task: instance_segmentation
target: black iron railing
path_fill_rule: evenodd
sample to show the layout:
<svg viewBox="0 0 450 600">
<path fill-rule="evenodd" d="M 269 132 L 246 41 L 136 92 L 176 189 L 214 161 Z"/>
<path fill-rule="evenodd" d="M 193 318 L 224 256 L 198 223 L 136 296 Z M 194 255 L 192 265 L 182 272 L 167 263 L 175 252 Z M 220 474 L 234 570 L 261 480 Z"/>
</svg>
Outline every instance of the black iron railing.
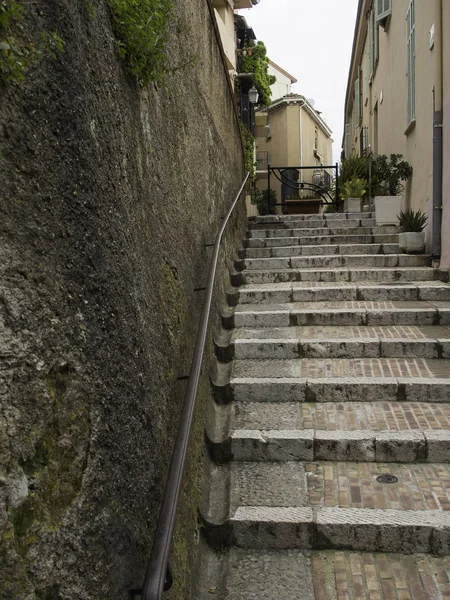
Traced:
<svg viewBox="0 0 450 600">
<path fill-rule="evenodd" d="M 193 418 L 206 338 L 221 239 L 230 217 L 243 191 L 249 176 L 248 172 L 225 218 L 216 237 L 208 271 L 204 299 L 202 309 L 187 386 L 171 463 L 152 548 L 149 565 L 147 571 L 143 588 L 138 590 L 132 590 L 132 595 L 140 595 L 143 600 L 161 600 L 164 591 L 170 588 L 172 584 L 172 574 L 169 567 L 169 559 L 180 493 L 181 489 Z"/>
<path fill-rule="evenodd" d="M 340 194 L 339 189 L 338 168 L 338 164 L 326 166 L 279 167 L 274 167 L 269 164 L 267 170 L 267 189 L 271 190 L 271 178 L 273 177 L 281 183 L 282 202 L 275 204 L 282 207 L 282 213 L 289 206 L 313 204 L 328 205 L 334 205 L 339 211 Z M 305 179 L 303 172 L 310 173 L 310 178 Z M 268 193 L 267 197 L 269 203 L 270 194 Z M 305 194 L 310 197 L 305 198 Z"/>
<path fill-rule="evenodd" d="M 269 152 L 265 151 L 258 151 L 260 152 L 256 152 L 256 170 L 259 171 L 267 171 L 267 169 L 270 163 L 270 156 Z"/>
</svg>

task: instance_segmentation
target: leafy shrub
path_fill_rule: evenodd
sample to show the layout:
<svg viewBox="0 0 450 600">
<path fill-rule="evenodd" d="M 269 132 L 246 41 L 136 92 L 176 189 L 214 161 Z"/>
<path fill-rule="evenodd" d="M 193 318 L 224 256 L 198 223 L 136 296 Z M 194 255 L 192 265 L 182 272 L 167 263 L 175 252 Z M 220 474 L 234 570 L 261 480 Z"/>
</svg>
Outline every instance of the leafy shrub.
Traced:
<svg viewBox="0 0 450 600">
<path fill-rule="evenodd" d="M 374 157 L 372 164 L 372 189 L 373 195 L 384 195 L 395 196 L 401 194 L 404 188 L 402 182 L 410 178 L 412 174 L 412 167 L 407 161 L 403 160 L 403 155 L 399 154 L 391 154 L 389 158 L 387 155 L 378 155 Z"/>
<path fill-rule="evenodd" d="M 172 0 L 107 0 L 110 7 L 113 19 L 113 26 L 117 39 L 117 44 L 120 57 L 125 61 L 131 74 L 137 76 L 141 84 L 145 85 L 154 81 L 161 82 L 167 70 L 166 44 L 173 5 Z"/>
<path fill-rule="evenodd" d="M 272 189 L 268 190 L 261 191 L 257 190 L 255 197 L 255 203 L 257 206 L 260 215 L 276 214 L 276 210 L 277 196 L 276 191 Z"/>
<path fill-rule="evenodd" d="M 366 194 L 367 188 L 368 183 L 366 179 L 355 178 L 345 182 L 343 191 L 341 195 L 343 199 L 354 198 L 362 198 Z"/>
<path fill-rule="evenodd" d="M 419 211 L 415 211 L 411 209 L 407 209 L 406 211 L 401 211 L 398 216 L 400 225 L 403 229 L 404 232 L 422 232 L 426 225 L 428 220 L 428 216 L 420 210 Z"/>
</svg>

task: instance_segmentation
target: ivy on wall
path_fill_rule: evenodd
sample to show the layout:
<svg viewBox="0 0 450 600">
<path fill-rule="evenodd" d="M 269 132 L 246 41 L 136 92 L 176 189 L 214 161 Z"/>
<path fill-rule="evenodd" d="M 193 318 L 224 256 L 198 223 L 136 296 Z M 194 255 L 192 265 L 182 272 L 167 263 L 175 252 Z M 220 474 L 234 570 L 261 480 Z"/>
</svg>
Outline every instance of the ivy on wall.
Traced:
<svg viewBox="0 0 450 600">
<path fill-rule="evenodd" d="M 113 26 L 117 40 L 117 44 L 120 57 L 124 60 L 127 65 L 129 72 L 137 77 L 142 86 L 155 81 L 160 83 L 167 71 L 167 57 L 165 49 L 173 6 L 172 0 L 107 0 L 113 19 Z"/>
<path fill-rule="evenodd" d="M 242 58 L 242 71 L 248 73 L 254 73 L 253 80 L 259 94 L 259 99 L 258 104 L 268 106 L 271 102 L 271 91 L 270 86 L 274 84 L 276 80 L 276 77 L 268 74 L 269 59 L 267 56 L 267 51 L 265 45 L 262 41 L 258 41 L 257 44 L 251 47 L 251 56 L 247 51 L 247 55 Z"/>
</svg>

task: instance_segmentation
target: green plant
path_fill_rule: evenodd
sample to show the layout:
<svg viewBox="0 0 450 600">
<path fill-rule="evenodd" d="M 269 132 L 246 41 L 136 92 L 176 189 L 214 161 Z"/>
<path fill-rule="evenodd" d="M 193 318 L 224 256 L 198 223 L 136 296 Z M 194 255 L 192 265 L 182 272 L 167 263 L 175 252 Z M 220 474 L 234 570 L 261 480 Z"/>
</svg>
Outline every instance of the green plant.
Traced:
<svg viewBox="0 0 450 600">
<path fill-rule="evenodd" d="M 253 73 L 253 78 L 254 84 L 258 91 L 259 95 L 258 104 L 268 106 L 271 102 L 271 91 L 270 87 L 276 81 L 276 77 L 268 74 L 269 59 L 267 56 L 267 51 L 263 41 L 259 41 L 251 49 L 251 55 L 247 54 L 242 60 L 241 68 L 244 73 Z"/>
<path fill-rule="evenodd" d="M 161 82 L 165 74 L 169 71 L 166 50 L 166 42 L 168 38 L 168 30 L 173 10 L 173 0 L 107 0 L 112 13 L 114 30 L 117 38 L 117 44 L 119 55 L 126 62 L 129 72 L 137 77 L 142 86 L 154 81 Z"/>
<path fill-rule="evenodd" d="M 28 68 L 46 56 L 55 59 L 58 52 L 63 52 L 65 43 L 56 31 L 50 32 L 42 32 L 40 42 L 36 43 L 30 40 L 24 41 L 25 35 L 23 22 L 24 16 L 24 7 L 15 0 L 0 0 L 0 79 L 17 83 L 22 81 Z"/>
<path fill-rule="evenodd" d="M 260 215 L 276 214 L 276 210 L 277 196 L 276 191 L 272 189 L 268 190 L 266 189 L 261 192 L 260 190 L 256 190 L 254 202 L 257 206 Z"/>
<path fill-rule="evenodd" d="M 381 196 L 384 195 L 395 196 L 401 194 L 404 188 L 402 182 L 410 178 L 412 174 L 412 167 L 407 161 L 403 160 L 403 155 L 399 154 L 392 154 L 388 157 L 387 155 L 379 155 L 375 156 L 372 162 L 372 194 Z"/>
<path fill-rule="evenodd" d="M 366 179 L 359 178 L 355 178 L 345 182 L 341 195 L 343 199 L 354 198 L 362 198 L 366 194 L 367 188 L 368 183 Z"/>
<path fill-rule="evenodd" d="M 426 225 L 428 220 L 428 216 L 420 210 L 416 211 L 409 209 L 405 210 L 407 211 L 401 211 L 398 216 L 400 225 L 404 232 L 422 232 Z"/>
</svg>

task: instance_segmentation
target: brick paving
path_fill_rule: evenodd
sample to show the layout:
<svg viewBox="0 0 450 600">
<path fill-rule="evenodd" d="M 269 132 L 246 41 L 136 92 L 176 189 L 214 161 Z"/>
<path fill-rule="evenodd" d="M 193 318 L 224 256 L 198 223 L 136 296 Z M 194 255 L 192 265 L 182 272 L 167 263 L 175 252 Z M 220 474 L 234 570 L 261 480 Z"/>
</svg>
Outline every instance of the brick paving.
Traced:
<svg viewBox="0 0 450 600">
<path fill-rule="evenodd" d="M 310 506 L 319 506 L 351 508 L 414 510 L 433 510 L 450 511 L 450 464 L 418 464 L 330 462 L 315 462 L 305 464 Z M 383 473 L 395 475 L 398 479 L 398 483 L 386 484 L 377 482 L 376 478 Z"/>
<path fill-rule="evenodd" d="M 439 558 L 427 555 L 411 555 L 323 551 L 312 553 L 312 563 L 315 600 L 441 600 L 450 598 L 450 558 Z"/>
<path fill-rule="evenodd" d="M 355 359 L 351 360 L 345 359 L 310 359 L 301 361 L 300 370 L 300 377 L 416 377 L 429 378 L 435 376 L 427 363 L 431 362 L 424 359 L 375 359 Z"/>
<path fill-rule="evenodd" d="M 396 431 L 407 430 L 422 430 L 426 429 L 439 430 L 450 430 L 450 404 L 385 402 L 371 403 L 353 403 L 341 402 L 339 403 L 307 403 L 299 405 L 300 416 L 298 428 L 326 430 L 358 430 L 381 431 L 392 430 Z"/>
</svg>

